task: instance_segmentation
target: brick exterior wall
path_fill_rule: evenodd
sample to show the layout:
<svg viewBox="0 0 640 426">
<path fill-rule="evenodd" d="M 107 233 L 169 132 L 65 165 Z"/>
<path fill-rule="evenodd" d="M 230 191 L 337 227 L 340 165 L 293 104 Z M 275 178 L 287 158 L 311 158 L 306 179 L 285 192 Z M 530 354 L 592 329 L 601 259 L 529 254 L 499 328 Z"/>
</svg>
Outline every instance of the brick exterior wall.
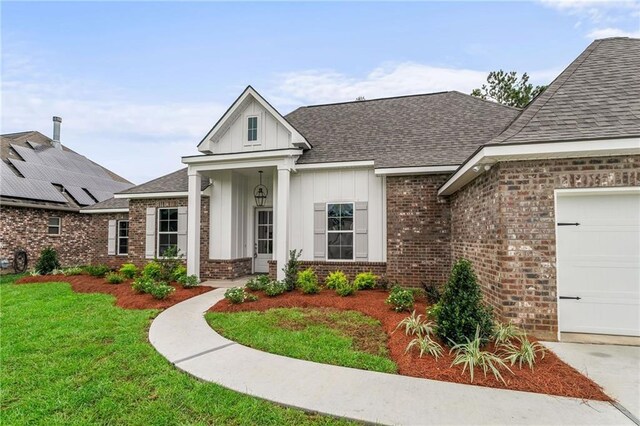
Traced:
<svg viewBox="0 0 640 426">
<path fill-rule="evenodd" d="M 386 177 L 387 207 L 387 278 L 392 282 L 396 281 L 404 286 L 420 287 L 425 282 L 441 285 L 446 282 L 451 266 L 450 236 L 451 224 L 449 199 L 437 195 L 438 188 L 448 179 L 448 174 L 434 175 L 406 176 Z"/>
<path fill-rule="evenodd" d="M 131 262 L 129 255 L 108 255 L 108 225 L 110 220 L 127 220 L 129 217 L 127 213 L 106 213 L 104 214 L 84 214 L 91 218 L 91 230 L 90 247 L 89 249 L 91 254 L 89 263 L 96 264 L 105 264 L 114 269 L 119 269 L 122 264 Z M 129 244 L 131 244 L 132 241 L 130 232 Z M 139 267 L 141 263 L 137 263 Z"/>
<path fill-rule="evenodd" d="M 91 216 L 74 212 L 10 206 L 2 205 L 0 209 L 0 258 L 7 258 L 12 262 L 14 250 L 19 247 L 27 250 L 28 260 L 28 268 L 33 268 L 43 248 L 50 246 L 57 250 L 62 267 L 86 264 L 91 260 L 90 246 L 91 234 Z M 61 235 L 52 235 L 47 234 L 49 217 L 61 217 Z M 7 271 L 12 272 L 12 266 Z"/>
<path fill-rule="evenodd" d="M 556 293 L 555 212 L 554 189 L 640 186 L 640 156 L 620 156 L 616 157 L 524 161 L 501 163 L 451 197 L 452 215 L 452 253 L 454 258 L 466 256 L 473 262 L 488 300 L 503 319 L 512 319 L 541 338 L 555 339 L 558 331 Z"/>
<path fill-rule="evenodd" d="M 208 259 L 201 262 L 200 270 L 201 274 L 201 278 L 218 279 L 233 279 L 252 274 L 253 259 L 250 257 L 244 258 L 227 260 L 223 259 L 217 260 L 212 260 Z"/>
<path fill-rule="evenodd" d="M 385 262 L 352 262 L 318 261 L 300 261 L 300 266 L 299 270 L 303 270 L 307 268 L 312 267 L 316 273 L 320 283 L 324 282 L 329 273 L 340 270 L 347 276 L 349 280 L 353 280 L 358 273 L 365 272 L 371 272 L 381 277 L 386 275 L 387 265 Z M 278 267 L 276 260 L 268 261 L 269 267 L 269 278 L 276 279 Z"/>
</svg>

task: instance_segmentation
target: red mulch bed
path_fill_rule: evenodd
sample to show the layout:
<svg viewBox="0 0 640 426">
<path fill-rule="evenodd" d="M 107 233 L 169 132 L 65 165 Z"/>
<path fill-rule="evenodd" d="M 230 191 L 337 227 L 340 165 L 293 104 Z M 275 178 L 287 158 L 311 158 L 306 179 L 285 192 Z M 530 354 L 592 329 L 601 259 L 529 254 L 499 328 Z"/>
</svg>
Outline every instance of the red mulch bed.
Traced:
<svg viewBox="0 0 640 426">
<path fill-rule="evenodd" d="M 379 320 L 389 337 L 388 344 L 391 358 L 398 364 L 399 374 L 410 376 L 466 384 L 471 383 L 468 371 L 462 374 L 462 366 L 451 366 L 454 356 L 448 353 L 448 348 L 444 348 L 445 355 L 437 360 L 429 355 L 419 358 L 416 350 L 406 354 L 405 350 L 412 337 L 406 336 L 403 329 L 394 332 L 399 322 L 406 317 L 408 313 L 396 313 L 385 303 L 388 293 L 382 290 L 361 291 L 354 297 L 339 297 L 332 291 L 324 290 L 317 295 L 305 295 L 298 292 L 293 292 L 270 298 L 258 292 L 259 300 L 238 305 L 231 304 L 226 300 L 222 300 L 209 310 L 216 312 L 263 311 L 273 308 L 286 308 L 329 307 L 347 310 L 356 310 Z M 547 351 L 543 360 L 538 359 L 533 372 L 527 367 L 520 368 L 516 365 L 510 368 L 515 374 L 511 374 L 507 371 L 502 372 L 507 385 L 494 378 L 490 371 L 485 378 L 482 372 L 476 370 L 473 384 L 483 386 L 595 400 L 612 401 L 598 385 L 559 359 L 554 353 Z M 424 313 L 427 305 L 424 301 L 417 301 L 415 308 L 417 313 Z"/>
<path fill-rule="evenodd" d="M 186 289 L 176 284 L 172 284 L 176 291 L 163 300 L 158 300 L 147 294 L 140 294 L 135 292 L 131 287 L 132 280 L 127 280 L 119 284 L 109 284 L 103 278 L 99 278 L 86 275 L 67 276 L 61 275 L 48 275 L 44 276 L 26 276 L 17 281 L 18 284 L 55 282 L 66 282 L 70 283 L 73 290 L 79 293 L 104 293 L 116 296 L 116 306 L 127 309 L 164 309 L 197 295 L 213 290 L 211 287 L 198 287 Z"/>
</svg>

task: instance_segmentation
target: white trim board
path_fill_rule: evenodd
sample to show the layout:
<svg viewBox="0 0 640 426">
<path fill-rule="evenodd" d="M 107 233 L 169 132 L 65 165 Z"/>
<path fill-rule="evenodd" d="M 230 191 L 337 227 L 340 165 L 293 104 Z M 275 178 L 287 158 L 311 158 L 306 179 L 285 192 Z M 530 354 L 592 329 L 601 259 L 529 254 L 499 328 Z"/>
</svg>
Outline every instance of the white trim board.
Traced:
<svg viewBox="0 0 640 426">
<path fill-rule="evenodd" d="M 159 198 L 164 198 L 185 197 L 189 196 L 187 191 L 182 191 L 180 192 L 160 192 L 150 193 L 114 194 L 114 198 L 119 199 L 136 199 Z"/>
<path fill-rule="evenodd" d="M 601 156 L 640 155 L 640 138 L 613 139 L 586 141 L 539 143 L 532 144 L 498 145 L 485 146 L 470 158 L 438 191 L 438 195 L 451 195 L 496 163 L 503 161 L 514 161 L 544 159 L 592 157 Z"/>
<path fill-rule="evenodd" d="M 435 174 L 440 173 L 449 173 L 458 170 L 459 165 L 449 165 L 445 166 L 431 166 L 409 167 L 381 168 L 375 168 L 375 174 L 378 175 L 396 176 L 405 175 Z"/>
<path fill-rule="evenodd" d="M 115 209 L 92 209 L 80 210 L 80 213 L 91 214 L 98 214 L 117 213 L 129 213 L 129 208 L 123 209 L 113 208 Z"/>
<path fill-rule="evenodd" d="M 314 163 L 296 164 L 295 167 L 298 170 L 312 170 L 331 169 L 364 168 L 370 168 L 374 166 L 374 160 L 365 160 L 363 161 L 354 161 L 336 162 L 318 163 Z"/>
</svg>

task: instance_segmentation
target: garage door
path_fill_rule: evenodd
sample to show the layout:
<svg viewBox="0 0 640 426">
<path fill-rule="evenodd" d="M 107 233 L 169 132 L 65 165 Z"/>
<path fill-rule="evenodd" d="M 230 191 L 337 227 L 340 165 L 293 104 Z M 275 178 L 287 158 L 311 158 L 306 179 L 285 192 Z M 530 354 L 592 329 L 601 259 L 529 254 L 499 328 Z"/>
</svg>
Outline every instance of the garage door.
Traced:
<svg viewBox="0 0 640 426">
<path fill-rule="evenodd" d="M 636 190 L 618 192 L 605 192 L 593 191 L 564 193 L 559 191 L 557 195 L 556 218 L 557 222 L 557 271 L 559 302 L 559 330 L 565 332 L 589 333 L 640 336 L 640 192 Z"/>
</svg>

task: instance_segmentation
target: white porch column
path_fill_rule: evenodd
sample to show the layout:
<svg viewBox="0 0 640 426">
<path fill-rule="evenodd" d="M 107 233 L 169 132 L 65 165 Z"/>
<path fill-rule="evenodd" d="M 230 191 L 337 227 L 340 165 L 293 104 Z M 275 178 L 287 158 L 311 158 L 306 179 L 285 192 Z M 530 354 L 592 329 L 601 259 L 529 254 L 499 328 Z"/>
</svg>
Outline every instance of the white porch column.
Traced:
<svg viewBox="0 0 640 426">
<path fill-rule="evenodd" d="M 197 172 L 189 169 L 188 174 L 188 209 L 187 214 L 188 218 L 187 223 L 187 271 L 188 275 L 195 275 L 200 277 L 200 246 L 201 212 L 201 188 L 202 176 Z"/>
<path fill-rule="evenodd" d="M 284 274 L 283 269 L 288 259 L 289 252 L 288 243 L 288 234 L 290 179 L 290 167 L 287 165 L 278 166 L 277 183 L 276 214 L 276 227 L 275 231 L 276 245 L 277 277 L 278 281 L 284 279 Z"/>
</svg>

